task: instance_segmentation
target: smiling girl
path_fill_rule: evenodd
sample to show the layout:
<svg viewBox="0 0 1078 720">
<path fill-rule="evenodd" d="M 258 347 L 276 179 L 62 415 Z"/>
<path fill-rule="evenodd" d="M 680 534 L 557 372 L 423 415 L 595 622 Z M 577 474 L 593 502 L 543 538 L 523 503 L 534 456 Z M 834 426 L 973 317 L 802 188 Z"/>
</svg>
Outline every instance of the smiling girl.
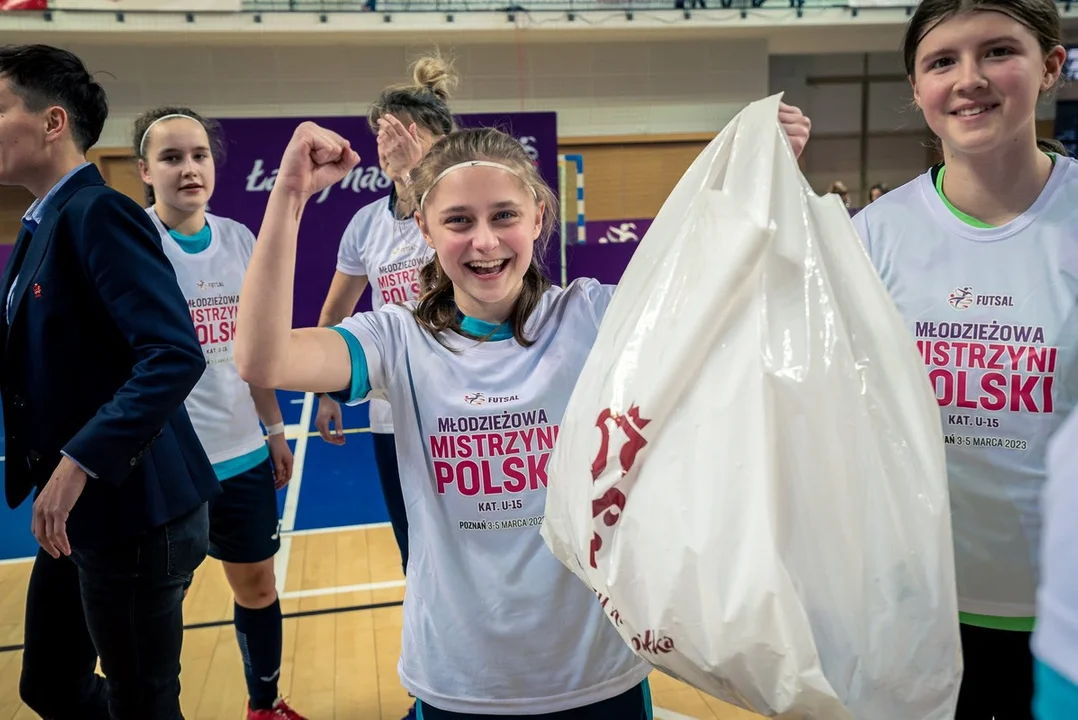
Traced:
<svg viewBox="0 0 1078 720">
<path fill-rule="evenodd" d="M 188 300 L 196 330 L 207 361 L 207 368 L 185 403 L 196 432 L 221 483 L 222 492 L 210 504 L 210 556 L 220 560 L 235 597 L 234 624 L 243 660 L 249 696 L 247 720 L 303 720 L 277 695 L 282 652 L 282 613 L 275 586 L 274 557 L 280 545 L 276 490 L 285 486 L 291 477 L 293 461 L 274 389 L 251 386 L 241 379 L 233 360 L 237 302 L 255 236 L 242 224 L 206 212 L 215 184 L 215 155 L 220 155 L 219 127 L 188 108 L 164 107 L 145 113 L 134 122 L 134 142 L 139 172 L 151 204 L 147 211 L 160 233 L 163 249 L 174 267 L 182 291 Z M 266 426 L 268 444 L 259 422 Z"/>
<path fill-rule="evenodd" d="M 236 359 L 243 377 L 260 385 L 333 393 L 350 403 L 372 395 L 390 399 L 410 529 L 408 589 L 405 599 L 399 672 L 403 685 L 418 698 L 418 718 L 444 720 L 508 715 L 556 720 L 643 720 L 651 717 L 647 664 L 633 655 L 591 592 L 549 552 L 539 532 L 545 505 L 547 463 L 568 401 L 615 288 L 585 279 L 557 288 L 544 277 L 539 262 L 556 218 L 555 199 L 519 142 L 493 129 L 455 131 L 436 143 L 412 174 L 411 196 L 422 237 L 436 254 L 423 270 L 420 300 L 350 317 L 334 328 L 291 329 L 292 293 L 299 223 L 309 197 L 340 178 L 359 160 L 345 139 L 310 123 L 299 126 L 283 157 L 241 297 Z M 808 121 L 795 109 L 784 107 L 781 117 L 798 153 L 808 138 Z"/>
<path fill-rule="evenodd" d="M 920 177 L 874 201 L 854 218 L 867 250 L 916 339 L 940 405 L 947 452 L 965 666 L 957 719 L 1030 718 L 1033 675 L 1030 635 L 1034 623 L 1040 525 L 1038 507 L 1045 476 L 1046 442 L 1074 405 L 1078 374 L 1078 163 L 1062 155 L 1059 147 L 1036 138 L 1035 115 L 1037 100 L 1057 83 L 1065 59 L 1058 10 L 1052 0 L 925 0 L 911 17 L 904 43 L 905 63 L 917 105 L 941 143 L 944 161 Z"/>
</svg>

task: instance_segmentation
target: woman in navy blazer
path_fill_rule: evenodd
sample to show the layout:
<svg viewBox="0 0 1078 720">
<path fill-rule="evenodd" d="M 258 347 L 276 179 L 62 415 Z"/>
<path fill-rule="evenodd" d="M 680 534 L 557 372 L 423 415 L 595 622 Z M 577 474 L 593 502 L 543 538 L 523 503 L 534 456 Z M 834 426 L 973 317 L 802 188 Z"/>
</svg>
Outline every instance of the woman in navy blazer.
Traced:
<svg viewBox="0 0 1078 720">
<path fill-rule="evenodd" d="M 76 56 L 58 49 L 39 45 L 0 48 L 0 184 L 26 187 L 37 198 L 23 217 L 23 226 L 3 277 L 0 320 L 0 385 L 6 429 L 6 497 L 14 508 L 36 489 L 31 530 L 41 545 L 29 581 L 20 694 L 26 704 L 44 717 L 181 719 L 178 681 L 184 588 L 206 555 L 208 539 L 206 504 L 220 489 L 184 408 L 184 400 L 206 367 L 185 301 L 151 220 L 137 203 L 107 186 L 96 168 L 85 161 L 85 151 L 97 141 L 107 115 L 106 95 Z M 94 674 L 98 657 L 107 680 Z"/>
</svg>

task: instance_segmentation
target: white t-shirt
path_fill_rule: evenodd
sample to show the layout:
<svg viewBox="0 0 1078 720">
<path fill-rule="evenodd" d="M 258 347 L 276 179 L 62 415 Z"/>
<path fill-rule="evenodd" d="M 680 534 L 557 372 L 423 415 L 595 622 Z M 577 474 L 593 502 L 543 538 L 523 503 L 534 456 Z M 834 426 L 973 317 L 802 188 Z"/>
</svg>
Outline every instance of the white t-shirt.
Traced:
<svg viewBox="0 0 1078 720">
<path fill-rule="evenodd" d="M 369 204 L 358 211 L 348 225 L 340 242 L 337 264 L 337 271 L 352 276 L 367 276 L 371 286 L 372 307 L 376 311 L 388 304 L 417 300 L 419 293 L 419 270 L 435 253 L 427 245 L 414 219 L 398 220 L 390 206 L 390 195 Z M 371 399 L 369 406 L 371 432 L 379 433 L 393 433 L 392 411 L 385 400 Z"/>
<path fill-rule="evenodd" d="M 1078 161 L 1060 157 L 1041 195 L 1025 214 L 998 228 L 977 228 L 958 218 L 938 195 L 930 172 L 872 202 L 853 219 L 872 261 L 914 335 L 939 402 L 946 443 L 960 608 L 965 613 L 1013 618 L 1034 617 L 1040 535 L 1039 497 L 1046 475 L 1046 442 L 1074 406 L 1077 387 L 1075 356 L 1078 339 Z"/>
<path fill-rule="evenodd" d="M 484 714 L 553 713 L 610 699 L 641 683 L 651 668 L 631 652 L 603 611 L 594 593 L 555 558 L 539 534 L 545 507 L 548 463 L 564 411 L 615 288 L 579 279 L 566 288 L 548 289 L 527 325 L 526 334 L 537 342 L 527 349 L 511 339 L 480 343 L 447 331 L 439 337 L 458 352 L 453 353 L 417 324 L 409 308 L 395 306 L 345 319 L 339 326 L 359 340 L 366 358 L 372 396 L 388 397 L 393 409 L 402 488 L 409 519 L 408 591 L 404 600 L 400 674 L 404 686 L 423 701 L 450 712 Z"/>
<path fill-rule="evenodd" d="M 235 326 L 240 292 L 255 240 L 250 230 L 238 222 L 206 213 L 206 221 L 210 228 L 211 242 L 205 250 L 192 254 L 184 251 L 170 234 L 151 206 L 147 212 L 160 232 L 163 248 L 175 270 L 180 288 L 187 300 L 193 323 L 207 362 L 207 368 L 187 398 L 185 405 L 197 435 L 212 464 L 218 464 L 251 453 L 265 446 L 265 440 L 249 386 L 240 376 L 234 362 Z"/>
<path fill-rule="evenodd" d="M 1038 594 L 1038 623 L 1033 639 L 1033 649 L 1038 658 L 1078 684 L 1078 521 L 1078 412 L 1073 412 L 1049 444 L 1048 477 L 1042 495 L 1042 513 L 1044 520 L 1044 535 L 1041 547 L 1043 575 Z"/>
</svg>

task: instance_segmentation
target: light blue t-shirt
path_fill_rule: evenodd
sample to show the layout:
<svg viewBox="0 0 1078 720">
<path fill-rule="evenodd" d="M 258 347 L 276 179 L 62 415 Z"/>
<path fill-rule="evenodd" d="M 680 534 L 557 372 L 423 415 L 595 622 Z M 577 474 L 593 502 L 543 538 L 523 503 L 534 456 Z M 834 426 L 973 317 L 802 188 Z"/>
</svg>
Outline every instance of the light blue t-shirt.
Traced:
<svg viewBox="0 0 1078 720">
<path fill-rule="evenodd" d="M 226 424 L 245 423 L 253 422 L 253 427 L 258 427 L 257 417 L 252 418 L 247 398 L 243 398 L 245 412 L 241 418 L 227 416 L 234 415 L 234 407 L 225 405 L 226 395 L 215 392 L 199 392 L 200 388 L 196 388 L 186 402 L 197 431 L 201 431 L 200 439 L 208 433 L 215 437 L 220 437 L 219 429 L 201 427 L 203 418 L 208 415 L 224 419 Z M 252 430 L 251 442 L 247 442 L 248 447 L 253 444 L 258 446 L 253 449 L 231 457 L 232 453 L 226 453 L 225 459 L 211 458 L 213 468 L 218 479 L 222 481 L 238 476 L 261 465 L 271 456 L 265 442 L 257 442 L 261 430 L 257 434 Z M 186 235 L 172 228 L 166 228 L 168 234 L 182 252 L 193 259 L 205 253 L 210 249 L 214 239 L 211 226 L 208 221 L 199 231 L 192 235 Z M 178 255 L 166 246 L 166 252 L 174 264 L 184 264 L 184 256 Z M 221 407 L 211 408 L 203 407 L 209 401 L 215 401 Z M 243 393 L 249 393 L 246 384 L 234 379 L 244 386 Z M 226 258 L 219 258 L 216 262 L 227 262 Z M 205 381 L 210 380 L 204 375 Z M 208 453 L 213 448 L 207 448 Z"/>
<path fill-rule="evenodd" d="M 947 454 L 960 610 L 964 622 L 1031 630 L 1039 572 L 1040 494 L 1046 477 L 1045 458 L 1047 440 L 1074 406 L 1078 392 L 1078 236 L 1078 161 L 1058 157 L 1046 186 L 1027 212 L 1000 227 L 987 227 L 959 216 L 937 189 L 932 173 L 926 173 L 867 206 L 853 219 L 870 257 L 914 337 L 939 403 Z"/>
<path fill-rule="evenodd" d="M 403 611 L 399 675 L 406 690 L 445 711 L 466 714 L 501 715 L 555 713 L 609 699 L 641 684 L 651 668 L 635 655 L 606 616 L 594 593 L 551 553 L 539 531 L 545 514 L 549 464 L 570 397 L 595 341 L 615 287 L 578 279 L 566 287 L 546 290 L 523 330 L 531 346 L 518 344 L 506 327 L 497 328 L 464 317 L 461 332 L 443 331 L 436 336 L 418 324 L 411 304 L 393 305 L 344 319 L 337 328 L 351 349 L 352 377 L 343 401 L 377 396 L 390 400 L 402 491 L 409 518 L 409 588 Z M 505 651 L 523 642 L 528 646 L 524 652 Z M 490 340 L 476 340 L 492 331 Z"/>
</svg>

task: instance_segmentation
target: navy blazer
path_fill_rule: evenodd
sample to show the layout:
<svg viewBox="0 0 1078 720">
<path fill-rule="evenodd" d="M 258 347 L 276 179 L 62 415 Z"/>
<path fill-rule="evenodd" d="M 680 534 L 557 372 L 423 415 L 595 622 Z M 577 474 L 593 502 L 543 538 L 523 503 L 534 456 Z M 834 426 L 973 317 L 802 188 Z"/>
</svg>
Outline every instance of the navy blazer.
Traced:
<svg viewBox="0 0 1078 720">
<path fill-rule="evenodd" d="M 15 281 L 7 313 L 0 312 L 0 382 L 6 438 L 6 500 L 14 509 L 35 489 L 44 488 L 65 452 L 92 474 L 68 519 L 67 532 L 72 545 L 93 547 L 142 533 L 191 511 L 221 491 L 216 476 L 189 419 L 183 403 L 205 369 L 206 362 L 173 269 L 162 248 L 160 237 L 145 210 L 127 196 L 106 186 L 96 166 L 88 165 L 71 176 L 45 204 L 39 227 L 32 233 L 22 229 L 3 276 L 0 309 Z"/>
</svg>

